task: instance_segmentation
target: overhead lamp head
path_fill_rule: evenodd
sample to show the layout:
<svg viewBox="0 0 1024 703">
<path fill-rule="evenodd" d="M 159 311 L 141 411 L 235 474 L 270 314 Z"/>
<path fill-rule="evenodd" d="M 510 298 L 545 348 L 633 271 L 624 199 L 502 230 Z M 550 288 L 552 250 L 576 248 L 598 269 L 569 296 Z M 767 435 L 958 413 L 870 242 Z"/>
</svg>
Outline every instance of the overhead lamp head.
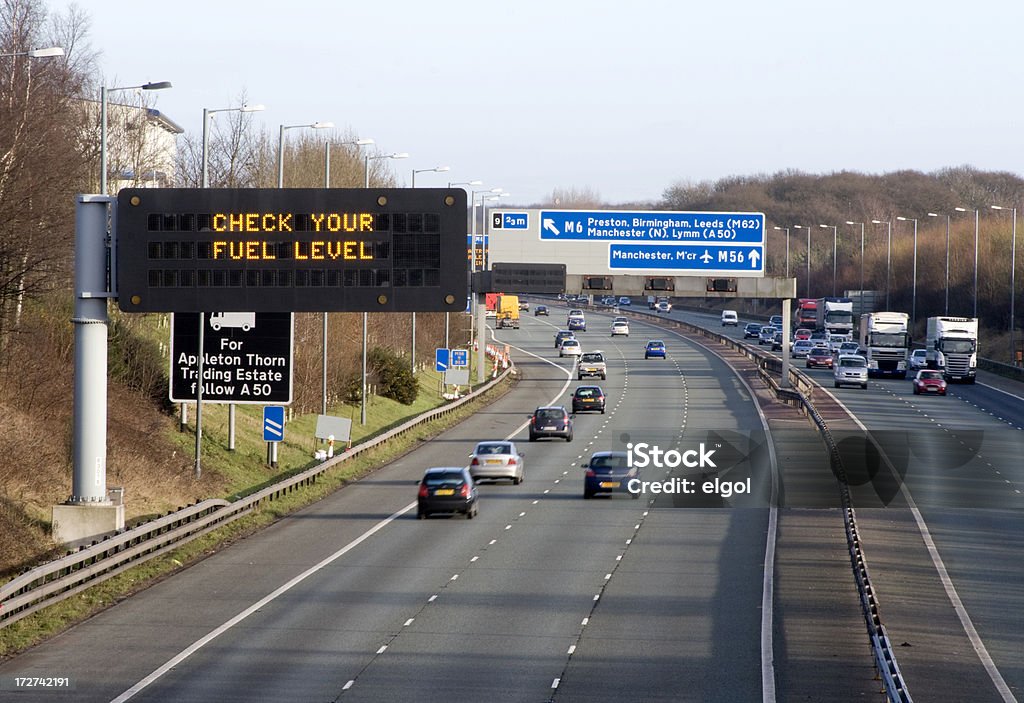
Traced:
<svg viewBox="0 0 1024 703">
<path fill-rule="evenodd" d="M 323 129 L 332 128 L 335 126 L 333 122 L 319 122 L 319 121 L 310 125 L 309 124 L 310 128 L 317 129 Z"/>
<path fill-rule="evenodd" d="M 172 86 L 171 82 L 167 81 L 162 81 L 158 82 L 152 82 L 144 84 L 139 87 L 143 90 L 159 90 L 171 88 Z"/>
<path fill-rule="evenodd" d="M 360 146 L 367 145 L 371 145 L 375 143 L 374 139 L 370 138 L 361 138 L 355 140 L 354 144 Z"/>
<path fill-rule="evenodd" d="M 39 58 L 61 56 L 65 54 L 63 47 L 50 47 L 48 48 L 35 49 L 27 52 L 27 56 L 31 58 Z"/>
<path fill-rule="evenodd" d="M 405 152 L 400 153 L 396 152 L 389 155 L 388 154 L 388 158 L 396 159 L 400 159 L 409 158 L 409 153 Z"/>
<path fill-rule="evenodd" d="M 239 108 L 239 112 L 251 112 L 264 111 L 266 107 L 262 104 L 251 105 L 245 104 Z"/>
</svg>

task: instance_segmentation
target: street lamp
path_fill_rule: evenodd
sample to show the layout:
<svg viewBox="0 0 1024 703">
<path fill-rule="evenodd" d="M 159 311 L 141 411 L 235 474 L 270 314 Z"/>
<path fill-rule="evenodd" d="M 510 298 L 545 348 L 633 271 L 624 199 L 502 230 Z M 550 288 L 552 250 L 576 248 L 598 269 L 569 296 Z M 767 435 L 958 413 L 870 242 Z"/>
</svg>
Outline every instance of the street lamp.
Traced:
<svg viewBox="0 0 1024 703">
<path fill-rule="evenodd" d="M 447 187 L 451 188 L 457 186 L 475 186 L 482 185 L 484 181 L 478 180 L 470 180 L 472 181 L 460 182 L 449 182 Z"/>
<path fill-rule="evenodd" d="M 50 47 L 25 51 L 5 53 L 0 54 L 0 58 L 4 58 L 20 56 L 25 56 L 29 58 L 41 58 L 63 56 L 65 52 L 62 47 Z"/>
<path fill-rule="evenodd" d="M 1010 299 L 1010 363 L 1016 365 L 1014 340 L 1015 334 L 1015 259 L 1016 237 L 1016 207 L 1012 207 L 1011 260 Z M 1005 210 L 1005 207 L 992 205 L 990 209 L 999 210 Z"/>
<path fill-rule="evenodd" d="M 979 209 L 975 208 L 975 236 L 974 241 L 975 245 L 974 274 L 973 317 L 977 318 L 977 306 L 978 276 L 978 255 L 979 233 Z M 956 207 L 953 209 L 958 212 L 968 212 L 968 208 Z"/>
<path fill-rule="evenodd" d="M 362 425 L 366 425 L 367 417 L 366 403 L 367 389 L 367 346 L 368 312 L 362 312 L 362 350 L 361 373 L 361 391 L 360 395 L 361 405 L 360 416 Z M 389 159 L 400 159 L 409 158 L 409 154 L 405 152 L 393 152 L 389 154 L 372 155 L 368 154 L 364 157 L 364 187 L 369 188 L 369 164 L 370 160 Z"/>
<path fill-rule="evenodd" d="M 861 312 L 863 312 L 864 269 L 864 223 L 851 221 L 846 221 L 845 224 L 850 225 L 860 225 L 861 231 L 861 243 L 860 290 Z"/>
<path fill-rule="evenodd" d="M 107 192 L 107 106 L 109 93 L 130 90 L 159 90 L 171 88 L 172 84 L 167 81 L 160 81 L 134 86 L 112 87 L 114 88 L 101 87 L 101 104 L 100 108 L 101 114 L 101 135 L 100 154 L 101 160 L 100 193 L 106 196 Z M 52 51 L 52 49 L 46 49 L 41 51 Z"/>
<path fill-rule="evenodd" d="M 805 297 L 810 298 L 810 273 L 811 243 L 810 237 L 811 231 L 811 226 L 793 225 L 794 230 L 804 228 L 807 230 L 807 243 L 806 266 L 806 282 Z"/>
<path fill-rule="evenodd" d="M 446 172 L 450 171 L 450 166 L 437 166 L 437 167 L 426 169 L 412 169 L 412 178 L 411 187 L 415 188 L 416 173 L 431 172 Z"/>
<path fill-rule="evenodd" d="M 496 188 L 489 192 L 481 193 L 481 200 L 483 232 L 481 236 L 481 271 L 486 267 L 486 251 L 485 247 L 487 227 L 486 201 L 493 200 L 510 196 L 509 192 L 504 192 L 502 188 Z M 477 302 L 476 319 L 479 326 L 477 332 L 478 336 L 477 359 L 477 383 L 482 382 L 484 378 L 485 364 L 485 357 L 484 352 L 486 344 L 485 333 L 485 316 L 479 309 L 479 302 Z M 475 237 L 474 239 L 474 259 L 475 257 Z M 474 201 L 474 215 L 475 213 L 475 199 Z"/>
<path fill-rule="evenodd" d="M 311 124 L 287 125 L 280 125 L 279 132 L 278 161 L 278 188 L 283 188 L 284 172 L 284 156 L 283 154 L 285 130 L 300 128 L 323 129 L 329 129 L 335 126 L 333 122 L 322 122 L 318 121 Z"/>
<path fill-rule="evenodd" d="M 912 330 L 916 322 L 916 287 L 917 265 L 918 219 L 902 217 L 898 216 L 896 219 L 900 221 L 912 221 L 914 225 L 913 265 L 912 302 L 911 324 Z"/>
<path fill-rule="evenodd" d="M 410 357 L 411 369 L 411 373 L 415 374 L 415 369 L 416 329 L 416 312 L 411 312 L 411 353 Z M 416 174 L 424 172 L 445 172 L 450 171 L 450 166 L 437 166 L 437 167 L 426 169 L 412 169 L 412 176 L 411 187 L 415 189 Z"/>
<path fill-rule="evenodd" d="M 950 249 L 950 215 L 946 214 L 946 229 L 945 274 L 945 298 L 944 315 L 949 315 L 949 271 Z M 939 217 L 938 213 L 933 213 L 929 212 L 926 216 L 933 217 Z"/>
<path fill-rule="evenodd" d="M 834 298 L 836 295 L 837 261 L 837 226 L 832 225 L 820 224 L 819 227 L 828 229 L 830 226 L 833 230 L 834 239 L 833 250 L 833 283 L 832 294 Z"/>
<path fill-rule="evenodd" d="M 888 229 L 887 238 L 887 251 L 886 296 L 886 310 L 889 310 L 889 299 L 890 287 L 889 283 L 890 279 L 891 259 L 891 233 L 892 229 L 890 221 L 873 220 L 870 221 L 874 224 L 886 224 Z"/>
<path fill-rule="evenodd" d="M 786 235 L 786 277 L 788 278 L 790 274 L 789 264 L 790 250 L 790 228 L 788 227 L 782 228 L 784 227 L 774 226 L 773 229 L 779 231 L 785 231 Z"/>
<path fill-rule="evenodd" d="M 245 113 L 261 111 L 265 110 L 265 106 L 261 104 L 253 105 L 246 104 L 239 107 L 212 109 L 204 108 L 203 113 L 203 127 L 201 161 L 201 188 L 208 188 L 208 159 L 209 137 L 209 125 L 215 113 L 224 112 L 241 112 Z"/>
</svg>

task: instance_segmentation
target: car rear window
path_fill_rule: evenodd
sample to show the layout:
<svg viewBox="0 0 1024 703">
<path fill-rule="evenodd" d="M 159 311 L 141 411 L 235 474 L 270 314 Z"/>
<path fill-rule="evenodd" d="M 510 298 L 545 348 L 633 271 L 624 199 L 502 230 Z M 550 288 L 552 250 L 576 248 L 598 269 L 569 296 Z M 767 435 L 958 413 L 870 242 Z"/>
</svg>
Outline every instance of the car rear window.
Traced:
<svg viewBox="0 0 1024 703">
<path fill-rule="evenodd" d="M 537 413 L 538 419 L 546 421 L 556 421 L 564 419 L 565 416 L 563 411 L 554 409 L 547 409 L 543 410 L 539 410 Z"/>
<path fill-rule="evenodd" d="M 580 398 L 584 398 L 593 397 L 599 395 L 598 389 L 594 388 L 582 388 L 582 387 L 576 390 L 576 396 Z"/>
<path fill-rule="evenodd" d="M 604 362 L 603 355 L 598 353 L 586 353 L 581 356 L 581 361 L 586 362 Z"/>
<path fill-rule="evenodd" d="M 450 472 L 439 472 L 431 473 L 426 475 L 424 481 L 429 486 L 435 486 L 447 484 L 460 485 L 464 482 L 463 474 L 459 471 L 454 471 Z"/>
<path fill-rule="evenodd" d="M 499 444 L 481 444 L 477 446 L 477 454 L 490 454 L 494 455 L 507 454 L 511 454 L 511 445 L 498 443 Z"/>
<path fill-rule="evenodd" d="M 601 455 L 592 458 L 590 464 L 591 468 L 628 468 L 628 457 L 624 455 Z"/>
</svg>

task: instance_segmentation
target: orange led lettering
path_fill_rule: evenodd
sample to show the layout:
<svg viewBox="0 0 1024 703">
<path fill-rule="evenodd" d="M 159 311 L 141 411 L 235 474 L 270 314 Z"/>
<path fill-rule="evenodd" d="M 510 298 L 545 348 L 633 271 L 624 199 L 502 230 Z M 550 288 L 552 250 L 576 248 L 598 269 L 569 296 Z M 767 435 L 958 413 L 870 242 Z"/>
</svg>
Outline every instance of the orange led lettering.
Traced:
<svg viewBox="0 0 1024 703">
<path fill-rule="evenodd" d="M 309 258 L 312 259 L 321 260 L 325 258 L 323 251 L 325 243 L 322 241 L 314 241 L 310 243 L 310 253 Z"/>
<path fill-rule="evenodd" d="M 273 245 L 268 242 L 264 241 L 262 243 L 262 254 L 261 258 L 266 259 L 276 259 L 276 255 L 273 249 Z"/>
<path fill-rule="evenodd" d="M 224 253 L 224 249 L 228 246 L 226 241 L 213 241 L 212 244 L 212 258 L 216 259 L 222 257 Z"/>
<path fill-rule="evenodd" d="M 229 242 L 229 255 L 231 258 L 236 260 L 244 258 L 244 242 Z"/>
<path fill-rule="evenodd" d="M 310 216 L 313 221 L 315 225 L 315 231 L 320 233 L 321 228 L 324 218 L 324 214 L 313 213 Z"/>
<path fill-rule="evenodd" d="M 307 260 L 309 257 L 303 253 L 303 247 L 301 242 L 294 242 L 294 259 L 299 260 Z"/>
<path fill-rule="evenodd" d="M 251 232 L 259 231 L 259 216 L 255 213 L 247 213 L 244 215 L 245 221 L 245 226 L 244 231 Z"/>
<path fill-rule="evenodd" d="M 250 260 L 255 259 L 259 259 L 259 241 L 245 241 L 245 258 Z"/>
<path fill-rule="evenodd" d="M 366 250 L 366 242 L 360 241 L 359 246 L 360 244 L 360 253 L 359 258 L 365 260 L 373 260 L 373 254 L 368 254 Z"/>
<path fill-rule="evenodd" d="M 330 241 L 326 243 L 327 251 L 327 256 L 333 260 L 337 259 L 341 256 L 343 243 L 338 241 Z"/>
<path fill-rule="evenodd" d="M 360 231 L 373 231 L 373 215 L 368 213 L 362 213 L 359 215 L 360 219 Z"/>
<path fill-rule="evenodd" d="M 272 213 L 266 213 L 262 215 L 261 226 L 262 231 L 272 232 L 277 230 L 277 217 Z"/>
<path fill-rule="evenodd" d="M 354 252 L 356 242 L 352 241 L 347 241 L 343 243 L 344 247 L 344 259 L 349 260 L 353 260 L 357 258 Z"/>
<path fill-rule="evenodd" d="M 225 221 L 227 216 L 222 213 L 217 213 L 213 215 L 212 222 L 212 227 L 214 231 L 220 232 L 224 232 L 226 229 Z"/>
<path fill-rule="evenodd" d="M 233 213 L 228 216 L 228 225 L 229 231 L 242 231 L 244 223 L 244 215 Z"/>
<path fill-rule="evenodd" d="M 278 229 L 282 232 L 289 232 L 293 231 L 291 221 L 294 213 L 280 213 L 278 216 Z"/>
</svg>

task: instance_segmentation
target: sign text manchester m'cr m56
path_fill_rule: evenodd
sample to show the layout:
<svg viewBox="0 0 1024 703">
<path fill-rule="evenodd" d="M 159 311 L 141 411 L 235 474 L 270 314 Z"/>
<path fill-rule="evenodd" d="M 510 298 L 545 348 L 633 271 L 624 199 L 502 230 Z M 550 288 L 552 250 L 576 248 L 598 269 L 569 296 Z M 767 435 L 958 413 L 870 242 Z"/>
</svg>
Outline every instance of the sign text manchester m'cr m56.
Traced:
<svg viewBox="0 0 1024 703">
<path fill-rule="evenodd" d="M 253 312 L 330 311 L 461 311 L 468 265 L 462 246 L 466 234 L 465 191 L 456 189 L 125 189 L 119 193 L 116 232 L 119 307 L 130 312 L 248 311 Z"/>
</svg>

